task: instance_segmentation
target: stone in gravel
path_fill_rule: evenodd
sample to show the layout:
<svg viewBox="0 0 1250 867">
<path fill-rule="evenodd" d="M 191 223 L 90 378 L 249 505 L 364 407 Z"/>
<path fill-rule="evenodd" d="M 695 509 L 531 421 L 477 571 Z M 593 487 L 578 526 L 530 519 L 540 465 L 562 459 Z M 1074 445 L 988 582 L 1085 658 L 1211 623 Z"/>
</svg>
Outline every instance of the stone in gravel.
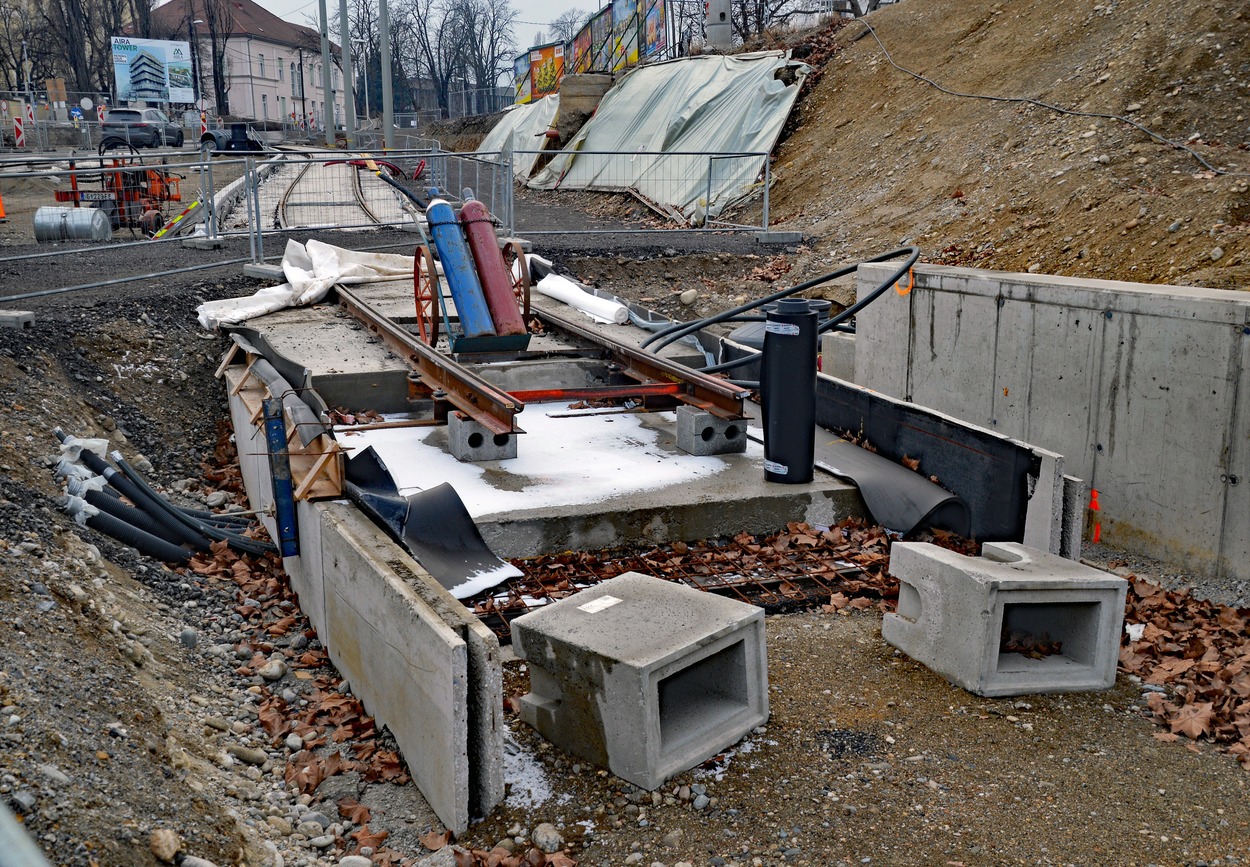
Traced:
<svg viewBox="0 0 1250 867">
<path fill-rule="evenodd" d="M 542 823 L 534 828 L 531 837 L 534 844 L 545 853 L 553 853 L 558 851 L 564 846 L 564 839 L 556 828 L 551 823 Z"/>
<path fill-rule="evenodd" d="M 37 802 L 36 796 L 29 790 L 24 789 L 18 791 L 12 796 L 12 800 L 21 812 L 26 813 L 31 813 L 33 812 Z"/>
<path fill-rule="evenodd" d="M 372 867 L 373 862 L 369 858 L 358 855 L 348 855 L 341 858 L 338 863 L 338 867 Z"/>
<path fill-rule="evenodd" d="M 321 836 L 311 838 L 309 841 L 309 845 L 314 848 L 322 849 L 327 848 L 333 844 L 335 839 L 333 835 L 326 834 Z"/>
<path fill-rule="evenodd" d="M 695 797 L 692 805 L 695 810 L 703 810 L 710 804 L 710 798 L 704 794 L 700 794 Z"/>
<path fill-rule="evenodd" d="M 160 861 L 166 863 L 173 863 L 176 855 L 181 848 L 182 842 L 176 831 L 161 828 L 154 830 L 150 837 L 150 848 L 154 856 Z"/>
<path fill-rule="evenodd" d="M 698 291 L 694 289 L 689 289 L 682 292 L 679 297 L 679 302 L 683 305 L 688 306 L 694 303 L 698 297 Z"/>
<path fill-rule="evenodd" d="M 414 867 L 457 867 L 458 861 L 456 856 L 458 851 L 466 851 L 459 847 L 448 845 L 414 863 Z M 471 864 L 471 854 L 469 862 Z"/>
<path fill-rule="evenodd" d="M 252 765 L 259 766 L 264 764 L 268 760 L 268 756 L 264 750 L 245 747 L 240 745 L 231 745 L 226 748 L 227 753 L 243 762 Z"/>
<path fill-rule="evenodd" d="M 637 864 L 642 861 L 644 856 L 639 852 L 634 852 L 627 856 L 625 860 L 625 864 L 630 865 Z"/>
<path fill-rule="evenodd" d="M 181 630 L 179 637 L 180 644 L 187 649 L 194 649 L 198 643 L 198 633 L 193 629 L 188 627 Z"/>
<path fill-rule="evenodd" d="M 292 832 L 292 827 L 290 822 L 283 818 L 278 816 L 269 816 L 266 821 L 277 833 L 283 836 L 289 836 Z"/>
<path fill-rule="evenodd" d="M 257 674 L 268 681 L 276 681 L 282 678 L 287 672 L 287 665 L 281 660 L 272 660 L 257 670 Z"/>
<path fill-rule="evenodd" d="M 53 781 L 62 785 L 70 783 L 70 778 L 56 767 L 50 764 L 39 765 L 39 770 L 44 776 Z"/>
<path fill-rule="evenodd" d="M 229 500 L 230 496 L 227 492 L 221 491 L 216 491 L 206 496 L 206 504 L 212 508 L 217 508 L 226 504 Z"/>
<path fill-rule="evenodd" d="M 296 832 L 309 838 L 319 836 L 325 831 L 324 826 L 314 821 L 309 821 L 301 820 L 296 830 Z"/>
<path fill-rule="evenodd" d="M 303 740 L 298 734 L 290 733 L 285 739 L 285 744 L 287 748 L 294 752 L 297 752 L 303 749 Z"/>
<path fill-rule="evenodd" d="M 331 819 L 322 813 L 309 811 L 303 815 L 302 822 L 315 822 L 323 829 L 328 828 L 331 823 Z"/>
<path fill-rule="evenodd" d="M 1217 261 L 1223 258 L 1224 254 L 1222 247 L 1216 246 L 1211 251 L 1209 255 L 1212 261 Z"/>
<path fill-rule="evenodd" d="M 681 829 L 676 829 L 661 837 L 661 843 L 663 846 L 672 848 L 677 846 L 680 844 L 682 837 L 682 833 Z"/>
<path fill-rule="evenodd" d="M 217 716 L 205 718 L 204 723 L 207 727 L 223 732 L 227 731 L 229 728 L 229 723 L 224 719 Z"/>
<path fill-rule="evenodd" d="M 186 856 L 180 863 L 180 867 L 218 867 L 215 863 L 199 857 L 191 856 Z"/>
</svg>

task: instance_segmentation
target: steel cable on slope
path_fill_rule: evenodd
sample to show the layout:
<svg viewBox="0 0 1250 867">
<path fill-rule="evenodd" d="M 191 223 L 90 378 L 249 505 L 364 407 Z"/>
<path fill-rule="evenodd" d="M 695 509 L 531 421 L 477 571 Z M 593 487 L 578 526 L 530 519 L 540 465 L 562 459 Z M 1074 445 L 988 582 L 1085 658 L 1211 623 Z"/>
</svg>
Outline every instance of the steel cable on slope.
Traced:
<svg viewBox="0 0 1250 867">
<path fill-rule="evenodd" d="M 1249 177 L 1250 172 L 1217 168 L 1200 154 L 1186 144 L 1168 139 L 1129 117 L 1110 113 L 1084 111 L 1062 107 L 1034 97 L 1018 96 L 1000 96 L 988 94 L 968 93 L 951 89 L 924 75 L 902 66 L 895 61 L 871 23 L 860 17 L 857 22 L 863 23 L 882 51 L 888 63 L 897 70 L 928 84 L 943 93 L 962 98 L 1033 105 L 1061 114 L 1118 121 L 1135 128 L 1158 142 L 1174 149 L 1184 151 L 1208 170 L 1218 175 L 1234 177 Z"/>
</svg>

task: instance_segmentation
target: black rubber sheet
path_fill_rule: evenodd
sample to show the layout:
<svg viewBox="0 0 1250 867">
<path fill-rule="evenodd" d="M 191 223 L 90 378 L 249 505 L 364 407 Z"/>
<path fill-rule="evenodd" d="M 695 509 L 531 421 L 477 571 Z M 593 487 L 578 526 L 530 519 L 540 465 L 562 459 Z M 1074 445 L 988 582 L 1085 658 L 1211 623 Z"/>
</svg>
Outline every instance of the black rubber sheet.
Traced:
<svg viewBox="0 0 1250 867">
<path fill-rule="evenodd" d="M 400 495 L 388 469 L 373 448 L 369 447 L 347 462 L 345 490 L 351 500 L 385 529 L 392 538 L 412 554 L 431 575 L 457 599 L 463 599 L 522 574 L 518 569 L 502 560 L 489 549 L 459 496 L 451 485 L 446 483 L 405 497 Z"/>
</svg>

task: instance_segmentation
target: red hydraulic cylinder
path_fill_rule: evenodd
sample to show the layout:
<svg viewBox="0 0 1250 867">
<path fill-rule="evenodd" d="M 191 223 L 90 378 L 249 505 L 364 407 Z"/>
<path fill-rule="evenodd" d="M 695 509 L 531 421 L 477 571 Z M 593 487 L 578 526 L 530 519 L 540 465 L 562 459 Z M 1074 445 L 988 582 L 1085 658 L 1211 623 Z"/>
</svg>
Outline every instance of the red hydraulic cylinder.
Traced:
<svg viewBox="0 0 1250 867">
<path fill-rule="evenodd" d="M 469 199 L 461 207 L 459 219 L 463 225 L 470 250 L 475 263 L 482 288 L 497 334 L 502 335 L 517 335 L 526 333 L 526 328 L 513 287 L 513 278 L 509 273 L 500 250 L 489 212 L 480 201 Z"/>
</svg>

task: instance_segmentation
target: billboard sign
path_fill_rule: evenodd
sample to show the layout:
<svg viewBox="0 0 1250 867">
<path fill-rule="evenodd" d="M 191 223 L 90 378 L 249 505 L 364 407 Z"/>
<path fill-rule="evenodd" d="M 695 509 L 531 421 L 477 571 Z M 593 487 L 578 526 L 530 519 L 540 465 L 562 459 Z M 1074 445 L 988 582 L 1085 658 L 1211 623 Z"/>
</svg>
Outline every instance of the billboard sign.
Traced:
<svg viewBox="0 0 1250 867">
<path fill-rule="evenodd" d="M 112 37 L 113 65 L 117 92 L 119 101 L 134 101 L 192 103 L 195 99 L 190 47 L 188 42 L 143 39 L 127 37 Z"/>
<path fill-rule="evenodd" d="M 636 65 L 639 58 L 639 0 L 613 0 L 612 9 L 612 31 L 613 43 L 611 71 L 615 72 L 628 66 Z"/>
<path fill-rule="evenodd" d="M 560 81 L 564 75 L 564 45 L 559 42 L 533 48 L 529 52 L 531 88 L 531 99 L 536 100 L 558 91 Z"/>
<path fill-rule="evenodd" d="M 644 0 L 643 33 L 641 55 L 647 58 L 654 57 L 665 49 L 666 43 L 665 0 Z"/>
<path fill-rule="evenodd" d="M 514 76 L 516 92 L 515 104 L 527 104 L 532 100 L 529 53 L 527 52 L 515 58 L 514 63 Z"/>
</svg>

